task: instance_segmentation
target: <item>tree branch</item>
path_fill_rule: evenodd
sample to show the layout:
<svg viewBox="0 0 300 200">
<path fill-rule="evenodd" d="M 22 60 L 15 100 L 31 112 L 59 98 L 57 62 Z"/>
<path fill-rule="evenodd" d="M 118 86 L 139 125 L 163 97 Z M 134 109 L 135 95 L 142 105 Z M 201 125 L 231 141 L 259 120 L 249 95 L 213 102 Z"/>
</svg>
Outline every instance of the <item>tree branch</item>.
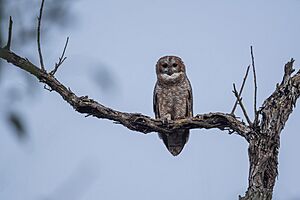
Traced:
<svg viewBox="0 0 300 200">
<path fill-rule="evenodd" d="M 12 27 L 13 23 L 11 15 L 9 21 L 9 26 L 8 37 L 7 44 L 4 48 L 8 50 L 10 50 L 12 37 Z"/>
<path fill-rule="evenodd" d="M 239 104 L 241 108 L 246 119 L 246 120 L 251 127 L 252 123 L 249 117 L 248 116 L 246 109 L 243 104 L 242 101 L 242 99 L 239 95 L 236 89 L 236 87 L 234 83 L 233 86 L 233 90 L 234 88 L 233 92 L 235 96 L 236 97 Z"/>
<path fill-rule="evenodd" d="M 168 134 L 170 134 L 175 130 L 185 128 L 191 129 L 200 128 L 208 129 L 215 128 L 222 130 L 231 130 L 248 140 L 249 140 L 251 133 L 251 129 L 242 122 L 238 121 L 233 115 L 222 113 L 212 113 L 197 115 L 196 117 L 174 121 L 170 121 L 170 123 L 166 124 L 159 120 L 153 119 L 151 117 L 136 113 L 127 113 L 114 110 L 105 106 L 86 96 L 79 97 L 76 95 L 68 88 L 62 84 L 52 75 L 44 71 L 33 64 L 28 60 L 21 57 L 12 52 L 2 48 L 0 48 L 0 57 L 10 63 L 30 73 L 42 82 L 48 85 L 51 90 L 55 91 L 78 112 L 99 118 L 112 120 L 128 128 L 128 129 L 144 133 L 157 132 Z"/>
<path fill-rule="evenodd" d="M 255 127 L 258 122 L 258 118 L 257 103 L 257 85 L 256 72 L 254 60 L 253 48 L 254 47 L 250 46 L 251 56 L 252 65 L 253 73 L 254 89 L 254 101 L 253 99 L 254 103 L 253 102 L 254 106 L 254 121 L 253 123 Z"/>
<path fill-rule="evenodd" d="M 245 75 L 243 79 L 243 81 L 239 92 L 238 95 L 239 96 L 241 97 L 244 86 L 247 78 L 250 67 L 250 64 L 247 68 Z M 238 103 L 238 98 L 237 98 L 234 105 L 232 110 L 231 113 L 233 116 Z"/>
<path fill-rule="evenodd" d="M 45 71 L 43 60 L 42 52 L 41 50 L 40 35 L 41 24 L 43 9 L 44 4 L 44 0 L 42 0 L 41 7 L 40 6 L 40 11 L 38 19 L 37 37 L 37 41 L 38 49 L 39 57 L 41 68 L 41 69 Z"/>
<path fill-rule="evenodd" d="M 55 67 L 54 68 L 50 73 L 52 75 L 54 75 L 58 69 L 60 65 L 62 65 L 65 60 L 67 57 L 64 56 L 68 43 L 69 39 L 69 38 L 68 36 L 62 53 L 62 54 L 60 58 L 59 59 L 58 63 L 55 63 Z"/>
<path fill-rule="evenodd" d="M 278 85 L 276 89 L 269 98 L 264 101 L 261 111 L 263 119 L 263 123 L 261 125 L 261 130 L 268 132 L 267 135 L 275 135 L 280 134 L 281 130 L 283 129 L 288 118 L 296 104 L 297 99 L 299 98 L 300 92 L 300 69 L 293 77 L 292 74 L 295 70 L 293 67 L 294 60 L 293 58 L 285 65 L 284 70 L 284 74 L 283 79 L 280 85 Z"/>
</svg>

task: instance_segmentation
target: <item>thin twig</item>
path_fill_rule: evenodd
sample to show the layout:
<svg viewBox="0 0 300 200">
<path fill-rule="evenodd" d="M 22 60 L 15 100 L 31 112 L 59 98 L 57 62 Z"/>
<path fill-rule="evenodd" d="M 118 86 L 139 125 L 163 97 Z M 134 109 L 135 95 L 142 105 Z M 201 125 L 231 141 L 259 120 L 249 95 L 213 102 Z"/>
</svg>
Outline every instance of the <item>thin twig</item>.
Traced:
<svg viewBox="0 0 300 200">
<path fill-rule="evenodd" d="M 69 38 L 68 36 L 62 53 L 61 57 L 59 57 L 59 59 L 58 63 L 55 63 L 55 67 L 54 68 L 50 73 L 52 75 L 54 75 L 58 69 L 60 65 L 64 62 L 67 57 L 64 56 L 68 43 L 69 39 Z"/>
<path fill-rule="evenodd" d="M 4 48 L 8 50 L 10 50 L 12 35 L 12 27 L 13 23 L 12 18 L 10 15 L 9 24 L 8 39 L 7 44 Z"/>
<path fill-rule="evenodd" d="M 44 4 L 44 0 L 42 0 L 41 7 L 40 6 L 40 11 L 38 19 L 38 23 L 37 36 L 37 40 L 38 50 L 40 62 L 41 68 L 44 72 L 45 70 L 43 60 L 41 48 L 40 37 L 41 22 L 43 9 Z"/>
<path fill-rule="evenodd" d="M 233 83 L 233 87 L 234 91 L 233 92 L 237 99 L 240 106 L 247 121 L 250 126 L 252 125 L 252 123 L 249 117 L 248 116 L 247 112 L 242 102 L 242 99 L 239 95 L 236 89 L 235 83 L 234 85 Z"/>
<path fill-rule="evenodd" d="M 242 92 L 247 78 L 250 67 L 250 64 L 247 68 L 245 75 L 243 79 L 243 80 L 239 93 L 238 93 L 240 97 L 242 94 Z M 234 113 L 238 103 L 238 99 L 236 99 L 235 103 L 231 112 L 232 116 Z"/>
<path fill-rule="evenodd" d="M 254 59 L 253 51 L 253 47 L 251 46 L 250 45 L 251 54 L 252 66 L 253 70 L 254 86 L 254 123 L 255 125 L 258 121 L 258 117 L 257 104 L 256 106 L 257 100 L 257 86 L 256 73 Z"/>
</svg>

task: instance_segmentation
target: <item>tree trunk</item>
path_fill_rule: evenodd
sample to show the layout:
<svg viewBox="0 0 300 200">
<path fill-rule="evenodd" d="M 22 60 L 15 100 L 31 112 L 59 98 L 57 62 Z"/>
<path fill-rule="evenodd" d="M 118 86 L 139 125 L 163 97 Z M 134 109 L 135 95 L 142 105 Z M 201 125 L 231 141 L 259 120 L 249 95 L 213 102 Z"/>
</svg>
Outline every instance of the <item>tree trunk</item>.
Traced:
<svg viewBox="0 0 300 200">
<path fill-rule="evenodd" d="M 250 165 L 249 174 L 249 178 L 248 189 L 246 193 L 245 197 L 240 197 L 240 200 L 271 200 L 276 178 L 278 174 L 278 157 L 279 141 L 279 137 L 272 138 L 266 137 L 260 137 L 255 138 L 250 141 L 249 146 L 248 153 Z"/>
<path fill-rule="evenodd" d="M 248 188 L 245 197 L 240 197 L 240 200 L 271 200 L 274 186 L 278 172 L 278 157 L 280 142 L 280 135 L 293 109 L 300 94 L 300 70 L 293 76 L 290 75 L 294 72 L 293 65 L 294 60 L 292 59 L 285 66 L 285 71 L 283 79 L 280 85 L 277 85 L 276 89 L 270 97 L 266 99 L 259 113 L 262 118 L 260 124 L 253 129 L 252 138 L 250 136 L 248 154 L 250 163 Z"/>
</svg>

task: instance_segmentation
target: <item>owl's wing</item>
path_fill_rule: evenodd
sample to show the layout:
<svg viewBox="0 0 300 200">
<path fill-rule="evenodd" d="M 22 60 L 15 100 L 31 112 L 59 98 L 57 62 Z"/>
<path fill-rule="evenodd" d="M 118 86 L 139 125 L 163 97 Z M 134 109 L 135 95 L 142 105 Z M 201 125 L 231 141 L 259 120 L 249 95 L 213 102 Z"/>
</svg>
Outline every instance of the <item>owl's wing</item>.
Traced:
<svg viewBox="0 0 300 200">
<path fill-rule="evenodd" d="M 158 97 L 157 90 L 158 86 L 157 83 L 156 83 L 153 94 L 153 108 L 155 115 L 156 120 L 158 118 L 160 118 L 159 108 Z"/>
<path fill-rule="evenodd" d="M 189 85 L 187 92 L 188 92 L 186 102 L 186 117 L 193 117 L 193 99 L 192 88 L 190 83 L 188 79 L 187 78 L 188 82 L 188 87 Z"/>
</svg>

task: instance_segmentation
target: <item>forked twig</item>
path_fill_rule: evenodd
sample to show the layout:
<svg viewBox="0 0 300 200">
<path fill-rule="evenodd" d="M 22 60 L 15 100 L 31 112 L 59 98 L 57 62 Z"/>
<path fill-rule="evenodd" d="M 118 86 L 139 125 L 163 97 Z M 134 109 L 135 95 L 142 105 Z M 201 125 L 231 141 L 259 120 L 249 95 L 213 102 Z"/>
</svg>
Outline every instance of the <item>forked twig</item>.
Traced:
<svg viewBox="0 0 300 200">
<path fill-rule="evenodd" d="M 9 25 L 8 38 L 7 44 L 4 48 L 8 50 L 10 50 L 12 35 L 12 27 L 13 23 L 12 18 L 10 15 L 9 21 Z"/>
<path fill-rule="evenodd" d="M 44 0 L 42 0 L 41 7 L 40 6 L 40 11 L 38 19 L 37 37 L 37 41 L 38 49 L 39 57 L 41 68 L 44 72 L 45 70 L 43 60 L 42 52 L 41 50 L 40 35 L 41 23 L 43 8 L 44 4 Z"/>
<path fill-rule="evenodd" d="M 248 123 L 251 127 L 252 123 L 249 117 L 248 116 L 247 112 L 242 102 L 242 99 L 239 95 L 236 89 L 235 84 L 233 84 L 233 90 L 234 88 L 233 92 L 236 97 L 239 104 Z"/>
<path fill-rule="evenodd" d="M 58 63 L 55 63 L 55 67 L 54 68 L 50 73 L 52 75 L 54 75 L 58 69 L 60 65 L 64 62 L 67 57 L 64 56 L 65 54 L 66 49 L 68 44 L 69 38 L 68 36 L 62 53 L 61 57 L 59 57 L 59 59 Z"/>
<path fill-rule="evenodd" d="M 243 79 L 243 80 L 239 93 L 238 93 L 240 97 L 242 94 L 242 92 L 247 78 L 250 67 L 250 64 L 247 68 L 245 75 Z M 238 99 L 236 99 L 235 103 L 231 112 L 232 116 L 234 113 L 238 103 Z"/>
<path fill-rule="evenodd" d="M 257 87 L 256 72 L 255 65 L 254 61 L 253 48 L 254 47 L 250 46 L 251 55 L 252 65 L 253 72 L 254 88 L 254 123 L 255 125 L 258 121 L 258 117 L 257 104 L 256 106 L 257 100 Z"/>
</svg>

